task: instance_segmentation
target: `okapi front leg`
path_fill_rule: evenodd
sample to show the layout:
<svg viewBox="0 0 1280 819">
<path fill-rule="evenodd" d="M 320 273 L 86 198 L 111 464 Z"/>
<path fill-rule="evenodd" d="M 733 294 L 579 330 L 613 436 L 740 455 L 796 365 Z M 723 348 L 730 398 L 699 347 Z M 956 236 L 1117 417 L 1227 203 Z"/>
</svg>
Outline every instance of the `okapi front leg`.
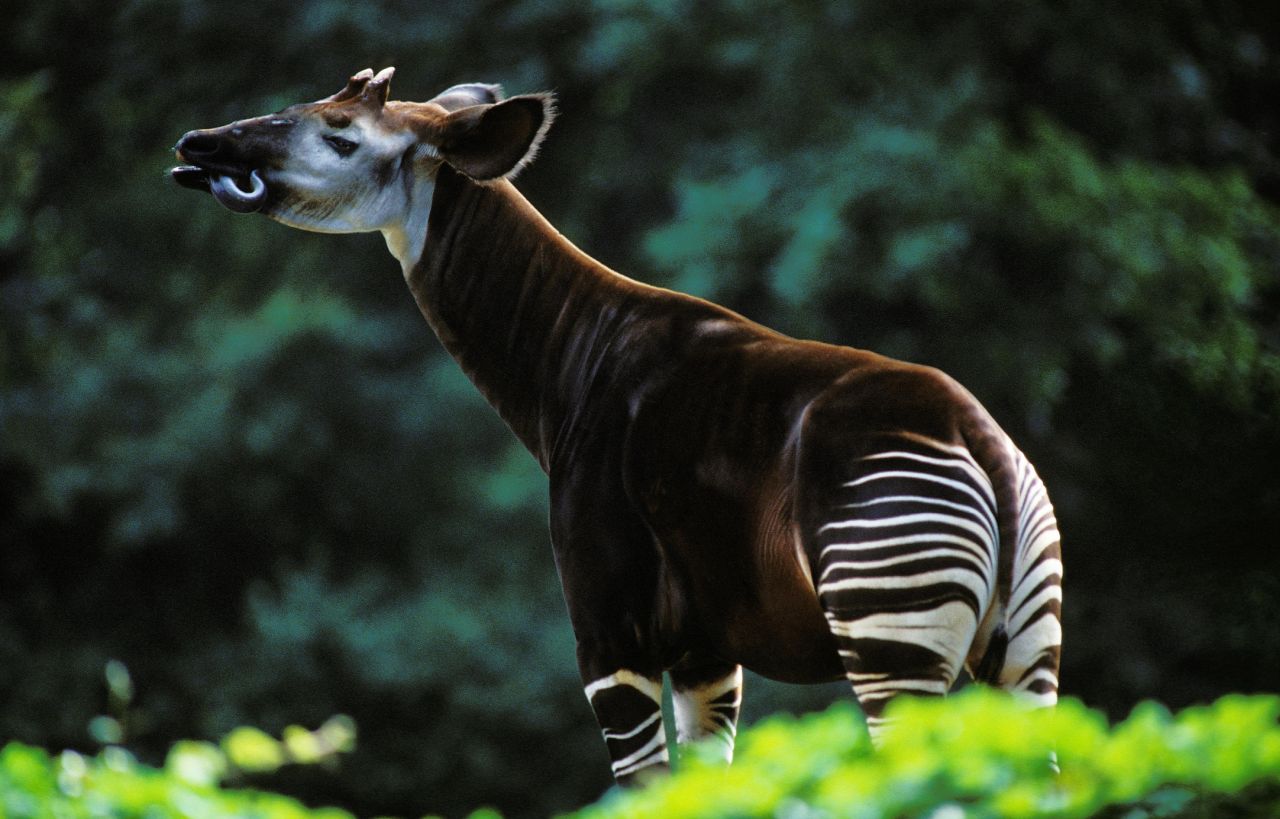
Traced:
<svg viewBox="0 0 1280 819">
<path fill-rule="evenodd" d="M 585 692 L 600 725 L 611 759 L 613 774 L 620 785 L 630 785 L 640 774 L 664 771 L 669 768 L 669 756 L 662 716 L 662 677 L 651 678 L 626 669 L 621 669 L 609 676 L 586 683 Z"/>
<path fill-rule="evenodd" d="M 566 602 L 577 643 L 578 664 L 585 691 L 603 733 L 616 781 L 627 786 L 646 775 L 669 769 L 669 757 L 662 715 L 663 642 L 657 629 L 658 559 L 652 536 L 644 522 L 633 513 L 620 481 L 602 480 L 602 475 L 621 475 L 617 452 L 607 446 L 597 453 L 585 447 L 577 452 L 582 460 L 551 472 L 551 533 Z"/>
<path fill-rule="evenodd" d="M 742 668 L 738 665 L 717 661 L 702 662 L 687 659 L 671 669 L 673 701 L 678 743 L 682 745 L 714 739 L 718 750 L 725 762 L 732 762 L 742 691 Z"/>
</svg>

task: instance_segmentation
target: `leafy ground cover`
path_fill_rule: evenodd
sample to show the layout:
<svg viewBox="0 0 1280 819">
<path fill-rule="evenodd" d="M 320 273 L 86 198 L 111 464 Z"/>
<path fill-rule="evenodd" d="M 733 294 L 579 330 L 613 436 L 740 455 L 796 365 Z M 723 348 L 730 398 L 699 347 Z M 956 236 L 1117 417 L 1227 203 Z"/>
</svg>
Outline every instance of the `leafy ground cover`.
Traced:
<svg viewBox="0 0 1280 819">
<path fill-rule="evenodd" d="M 1144 703 L 1113 728 L 1101 714 L 1069 699 L 1052 710 L 1029 710 L 1004 696 L 977 688 L 945 700 L 903 700 L 890 711 L 897 722 L 881 751 L 873 752 L 855 708 L 843 704 L 807 719 L 773 718 L 742 735 L 738 759 L 731 768 L 715 767 L 694 757 L 680 774 L 640 792 L 615 795 L 581 812 L 580 819 L 639 817 L 735 817 L 739 816 L 832 817 L 1059 817 L 1122 816 L 1131 819 L 1225 815 L 1273 816 L 1280 812 L 1280 730 L 1276 723 L 1280 698 L 1225 696 L 1210 706 L 1189 708 L 1174 715 L 1156 703 Z"/>
<path fill-rule="evenodd" d="M 187 740 L 173 745 L 162 768 L 142 764 L 126 749 L 112 745 L 93 758 L 68 750 L 54 756 L 42 749 L 12 741 L 0 751 L 0 815 L 8 819 L 76 819 L 94 817 L 168 819 L 226 819 L 233 816 L 262 819 L 350 819 L 351 813 L 335 808 L 311 809 L 291 798 L 268 792 L 223 786 L 250 775 L 269 772 L 289 764 L 334 765 L 337 755 L 351 750 L 355 737 L 353 725 L 345 717 L 335 717 L 314 731 L 291 725 L 279 741 L 254 728 L 238 728 L 217 744 Z"/>
<path fill-rule="evenodd" d="M 943 819 L 1014 817 L 1103 817 L 1110 819 L 1269 817 L 1280 814 L 1280 697 L 1231 695 L 1175 714 L 1152 702 L 1141 704 L 1125 721 L 1110 727 L 1103 715 L 1070 698 L 1052 710 L 1032 710 L 1003 695 L 974 687 L 946 700 L 903 700 L 894 705 L 895 728 L 881 749 L 873 751 L 858 711 L 845 703 L 818 715 L 770 718 L 743 732 L 735 765 L 726 768 L 694 751 L 682 758 L 677 773 L 634 792 L 615 791 L 573 815 L 578 819 L 782 817 L 789 819 L 920 817 Z M 342 819 L 351 815 L 334 808 L 313 809 L 277 794 L 223 787 L 223 782 L 290 763 L 331 763 L 336 753 L 349 749 L 355 732 L 340 718 L 315 731 L 293 728 L 279 741 L 253 729 L 238 729 L 217 745 L 194 742 L 176 744 L 162 769 L 141 765 L 123 748 L 112 747 L 93 758 L 67 751 L 57 756 L 13 742 L 0 751 L 0 807 L 6 817 L 237 817 Z M 473 819 L 499 816 L 484 808 L 472 814 Z"/>
</svg>

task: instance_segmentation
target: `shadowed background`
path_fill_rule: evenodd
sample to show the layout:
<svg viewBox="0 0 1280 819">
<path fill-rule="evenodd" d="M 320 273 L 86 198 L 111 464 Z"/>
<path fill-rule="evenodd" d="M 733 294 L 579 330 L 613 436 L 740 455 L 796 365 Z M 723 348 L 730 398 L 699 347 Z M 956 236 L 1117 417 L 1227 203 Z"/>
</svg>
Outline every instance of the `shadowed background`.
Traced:
<svg viewBox="0 0 1280 819">
<path fill-rule="evenodd" d="M 1119 717 L 1143 697 L 1180 707 L 1231 691 L 1274 691 L 1280 670 L 1280 27 L 1259 2 L 868 3 L 641 0 L 457 2 L 19 2 L 0 18 L 0 697 L 0 739 L 90 750 L 114 740 L 153 760 L 178 737 L 217 738 L 241 723 L 272 730 L 348 713 L 360 728 L 359 748 L 336 770 L 289 770 L 257 783 L 364 813 L 460 813 L 483 803 L 534 816 L 588 802 L 609 785 L 606 754 L 577 680 L 570 632 L 547 543 L 544 477 L 431 338 L 379 236 L 308 236 L 257 218 L 238 217 L 166 179 L 178 135 L 334 93 L 356 69 L 397 65 L 392 97 L 422 101 L 457 81 L 503 82 L 509 93 L 555 89 L 562 115 L 519 187 L 573 242 L 632 277 L 704 295 L 789 333 L 864 347 L 946 369 L 976 393 L 1039 466 L 1059 510 L 1067 565 L 1063 691 Z M 790 688 L 748 679 L 746 716 L 823 707 L 845 687 Z M 103 680 L 113 658 L 131 673 L 130 696 Z"/>
</svg>

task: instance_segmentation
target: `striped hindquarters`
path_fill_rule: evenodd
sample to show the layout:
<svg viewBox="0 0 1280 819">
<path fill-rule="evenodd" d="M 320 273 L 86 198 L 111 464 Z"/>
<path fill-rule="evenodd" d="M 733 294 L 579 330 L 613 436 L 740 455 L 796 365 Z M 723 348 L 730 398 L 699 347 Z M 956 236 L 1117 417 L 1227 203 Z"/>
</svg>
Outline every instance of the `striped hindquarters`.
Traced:
<svg viewBox="0 0 1280 819">
<path fill-rule="evenodd" d="M 882 450 L 855 460 L 834 493 L 824 522 L 816 529 L 817 591 L 850 678 L 874 732 L 884 703 L 897 693 L 942 694 L 953 684 L 993 598 L 999 540 L 995 497 L 991 482 L 966 449 L 911 436 L 900 436 Z"/>
</svg>

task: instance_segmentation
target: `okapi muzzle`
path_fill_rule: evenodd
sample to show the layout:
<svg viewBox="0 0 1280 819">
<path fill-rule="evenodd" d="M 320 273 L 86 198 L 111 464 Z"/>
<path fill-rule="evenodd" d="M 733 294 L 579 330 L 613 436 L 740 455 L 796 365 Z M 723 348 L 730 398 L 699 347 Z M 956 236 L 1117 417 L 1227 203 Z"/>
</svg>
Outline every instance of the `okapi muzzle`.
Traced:
<svg viewBox="0 0 1280 819">
<path fill-rule="evenodd" d="M 277 166 L 285 151 L 288 132 L 295 121 L 289 118 L 277 117 L 261 117 L 234 123 L 218 128 L 187 132 L 177 143 L 175 150 L 182 161 L 190 163 L 173 168 L 170 173 L 176 182 L 185 187 L 210 192 L 219 203 L 236 213 L 251 213 L 263 209 L 268 197 L 268 189 L 263 177 L 264 169 Z"/>
<path fill-rule="evenodd" d="M 670 682 L 678 742 L 713 741 L 724 759 L 731 760 L 745 668 L 788 683 L 847 678 L 865 713 L 873 740 L 885 730 L 884 706 L 898 694 L 944 695 L 962 671 L 1044 706 L 1057 701 L 1060 636 L 1062 552 L 1053 508 L 1036 470 L 971 393 L 940 371 L 844 346 L 789 338 L 714 303 L 628 279 L 581 252 L 544 219 L 508 180 L 533 158 L 553 116 L 550 95 L 503 97 L 496 85 L 458 85 L 424 103 L 387 101 L 390 70 L 360 72 L 334 97 L 182 137 L 174 179 L 239 212 L 258 212 L 307 231 L 381 231 L 424 317 L 436 336 L 549 475 L 551 541 L 575 638 L 579 673 L 619 782 L 629 783 L 666 768 L 669 759 L 662 713 L 664 678 Z"/>
</svg>

